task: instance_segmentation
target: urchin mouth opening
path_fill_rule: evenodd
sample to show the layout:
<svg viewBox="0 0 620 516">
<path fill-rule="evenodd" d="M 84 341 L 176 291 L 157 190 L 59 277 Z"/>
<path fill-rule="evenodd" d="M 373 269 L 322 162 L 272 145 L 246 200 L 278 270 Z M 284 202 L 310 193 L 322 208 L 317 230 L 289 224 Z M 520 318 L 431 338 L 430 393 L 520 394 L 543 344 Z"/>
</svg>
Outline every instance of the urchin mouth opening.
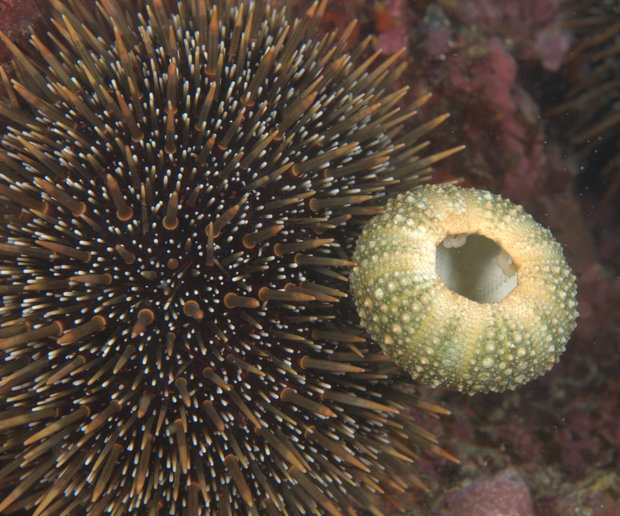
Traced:
<svg viewBox="0 0 620 516">
<path fill-rule="evenodd" d="M 465 234 L 465 233 L 447 235 L 436 248 L 436 272 L 447 287 L 452 291 L 473 301 L 480 303 L 499 303 L 516 288 L 518 281 L 517 267 L 508 253 L 494 241 L 478 233 Z"/>
</svg>

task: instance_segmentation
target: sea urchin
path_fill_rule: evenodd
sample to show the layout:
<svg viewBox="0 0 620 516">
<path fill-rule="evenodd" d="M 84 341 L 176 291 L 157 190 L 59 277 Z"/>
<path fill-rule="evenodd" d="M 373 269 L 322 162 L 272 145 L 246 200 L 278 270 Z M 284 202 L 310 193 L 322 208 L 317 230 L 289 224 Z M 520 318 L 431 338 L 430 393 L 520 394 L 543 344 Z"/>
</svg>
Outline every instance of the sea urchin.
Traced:
<svg viewBox="0 0 620 516">
<path fill-rule="evenodd" d="M 512 389 L 546 372 L 558 359 L 576 325 L 577 310 L 575 277 L 565 260 L 561 246 L 547 229 L 538 224 L 522 207 L 487 191 L 448 185 L 427 185 L 388 201 L 385 213 L 374 218 L 362 231 L 353 257 L 357 263 L 351 274 L 351 286 L 363 325 L 389 356 L 422 382 L 470 393 Z"/>
<path fill-rule="evenodd" d="M 287 12 L 262 2 L 189 0 L 100 0 L 93 10 L 80 0 L 55 1 L 48 34 L 33 37 L 23 50 L 1 36 L 14 55 L 13 74 L 0 72 L 5 91 L 0 113 L 6 122 L 0 145 L 0 494 L 0 512 L 26 508 L 37 514 L 161 513 L 196 514 L 340 513 L 362 505 L 374 510 L 369 494 L 402 492 L 416 477 L 405 477 L 403 464 L 413 461 L 415 444 L 441 453 L 431 435 L 415 425 L 408 414 L 412 408 L 431 413 L 442 410 L 414 397 L 398 370 L 352 323 L 356 313 L 347 293 L 348 256 L 359 227 L 380 210 L 384 198 L 421 182 L 430 164 L 453 151 L 420 159 L 421 137 L 444 118 L 439 117 L 412 130 L 403 127 L 423 98 L 403 114 L 397 106 L 405 91 L 391 87 L 405 65 L 391 69 L 397 55 L 377 65 L 378 54 L 362 60 L 368 39 L 350 54 L 346 50 L 349 31 L 311 39 L 327 2 L 314 3 L 302 20 L 289 21 Z"/>
<path fill-rule="evenodd" d="M 571 142 L 577 146 L 593 177 L 600 178 L 600 184 L 604 187 L 607 200 L 614 200 L 620 187 L 620 0 L 573 0 L 564 7 L 566 15 L 563 25 L 574 32 L 575 41 L 565 60 L 564 67 L 565 76 L 557 82 L 566 86 L 565 100 L 547 113 L 557 117 L 563 134 L 567 134 Z"/>
</svg>

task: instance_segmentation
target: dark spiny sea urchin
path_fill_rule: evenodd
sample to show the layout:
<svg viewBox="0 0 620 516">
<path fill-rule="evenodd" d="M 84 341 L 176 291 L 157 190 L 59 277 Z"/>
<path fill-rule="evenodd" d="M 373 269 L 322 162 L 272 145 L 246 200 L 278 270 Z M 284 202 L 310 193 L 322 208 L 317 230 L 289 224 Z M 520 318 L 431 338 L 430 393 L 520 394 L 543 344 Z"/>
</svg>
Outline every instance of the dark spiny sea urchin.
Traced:
<svg viewBox="0 0 620 516">
<path fill-rule="evenodd" d="M 193 514 L 339 513 L 361 506 L 373 509 L 371 493 L 401 493 L 413 479 L 402 474 L 417 445 L 441 453 L 430 435 L 415 425 L 408 414 L 411 408 L 434 414 L 442 410 L 415 398 L 398 369 L 361 335 L 346 284 L 354 236 L 392 193 L 421 183 L 430 164 L 453 151 L 420 159 L 421 137 L 444 117 L 410 130 L 403 127 L 414 111 L 399 112 L 398 103 L 406 91 L 391 88 L 405 64 L 392 69 L 396 56 L 378 65 L 376 54 L 363 61 L 368 39 L 350 54 L 346 52 L 348 32 L 311 39 L 327 2 L 315 3 L 301 21 L 289 22 L 286 12 L 263 2 L 187 0 L 100 0 L 94 7 L 79 0 L 55 1 L 48 34 L 33 37 L 29 46 L 20 50 L 3 35 L 14 56 L 11 75 L 2 70 L 4 133 L 0 141 L 0 494 L 0 512 L 28 509 L 34 514 Z"/>
<path fill-rule="evenodd" d="M 607 190 L 606 196 L 611 201 L 620 188 L 620 0 L 576 0 L 566 5 L 567 18 L 564 25 L 574 31 L 575 41 L 566 61 L 564 69 L 568 77 L 566 101 L 552 109 L 549 114 L 563 116 L 574 115 L 569 134 L 572 141 L 588 161 L 593 175 L 602 178 Z"/>
</svg>

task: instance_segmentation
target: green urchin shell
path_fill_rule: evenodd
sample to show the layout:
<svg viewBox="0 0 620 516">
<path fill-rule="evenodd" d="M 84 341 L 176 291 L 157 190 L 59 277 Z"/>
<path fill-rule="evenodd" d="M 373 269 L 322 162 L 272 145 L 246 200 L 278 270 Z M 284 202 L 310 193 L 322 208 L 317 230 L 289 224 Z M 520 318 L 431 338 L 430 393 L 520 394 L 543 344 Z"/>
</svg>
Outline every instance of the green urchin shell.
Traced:
<svg viewBox="0 0 620 516">
<path fill-rule="evenodd" d="M 413 378 L 427 384 L 470 393 L 511 389 L 543 374 L 559 359 L 576 324 L 575 278 L 564 258 L 561 245 L 521 207 L 487 191 L 460 188 L 450 185 L 430 185 L 400 195 L 388 203 L 385 213 L 371 220 L 360 235 L 353 259 L 358 263 L 350 275 L 351 287 L 362 324 L 387 355 L 411 374 Z M 504 250 L 494 259 L 511 258 L 508 275 L 517 274 L 516 286 L 503 299 L 492 302 L 479 302 L 454 291 L 445 284 L 438 271 L 437 253 L 444 240 L 467 235 L 482 235 Z"/>
</svg>

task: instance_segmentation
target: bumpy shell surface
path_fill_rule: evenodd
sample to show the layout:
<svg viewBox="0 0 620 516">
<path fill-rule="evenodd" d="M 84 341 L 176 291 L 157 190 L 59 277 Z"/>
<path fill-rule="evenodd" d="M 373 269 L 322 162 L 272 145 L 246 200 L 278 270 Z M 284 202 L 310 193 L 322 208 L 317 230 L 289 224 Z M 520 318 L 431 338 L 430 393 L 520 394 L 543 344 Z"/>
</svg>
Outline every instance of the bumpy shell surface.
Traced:
<svg viewBox="0 0 620 516">
<path fill-rule="evenodd" d="M 559 359 L 576 324 L 575 278 L 565 260 L 561 246 L 547 229 L 538 224 L 522 207 L 489 192 L 446 185 L 431 185 L 400 195 L 387 204 L 386 213 L 371 219 L 359 237 L 354 257 L 357 264 L 349 279 L 362 324 L 393 360 L 421 382 L 469 393 L 509 390 L 543 374 Z M 437 246 L 449 235 L 479 234 L 495 242 L 508 254 L 517 270 L 517 286 L 501 302 L 478 302 L 456 293 L 445 285 L 436 269 Z"/>
</svg>

